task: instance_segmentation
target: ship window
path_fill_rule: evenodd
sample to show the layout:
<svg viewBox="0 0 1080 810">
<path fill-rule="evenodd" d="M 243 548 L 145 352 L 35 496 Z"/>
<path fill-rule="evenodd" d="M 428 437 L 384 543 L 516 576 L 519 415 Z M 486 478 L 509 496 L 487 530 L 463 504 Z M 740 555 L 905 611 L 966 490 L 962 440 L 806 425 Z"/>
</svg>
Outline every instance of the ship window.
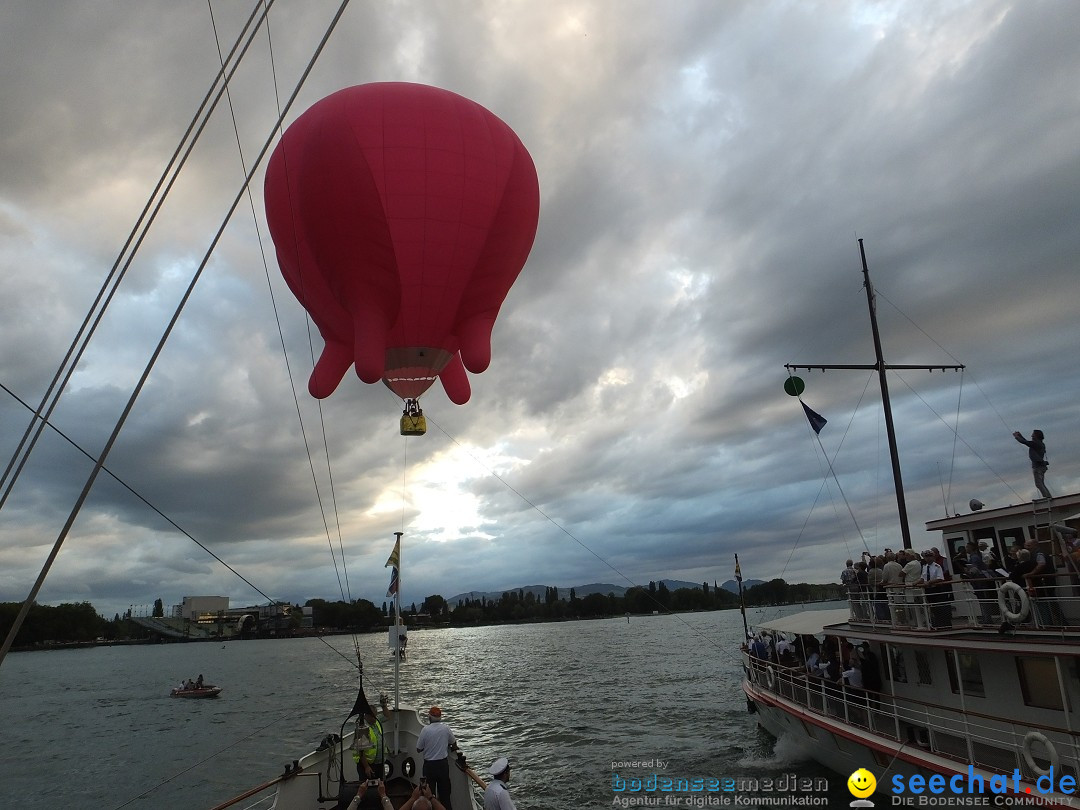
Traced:
<svg viewBox="0 0 1080 810">
<path fill-rule="evenodd" d="M 1000 536 L 1002 548 L 1006 549 L 1012 546 L 1018 542 L 1022 546 L 1027 538 L 1027 533 L 1023 527 L 1017 527 L 1013 528 L 1000 530 Z"/>
<path fill-rule="evenodd" d="M 923 651 L 915 650 L 916 664 L 918 675 L 918 684 L 932 685 L 930 660 L 927 654 Z"/>
<path fill-rule="evenodd" d="M 965 696 L 985 697 L 985 693 L 979 663 L 977 657 L 969 653 L 946 650 L 945 654 L 951 688 L 953 693 L 959 693 L 957 674 L 958 669 Z"/>
<path fill-rule="evenodd" d="M 1057 710 L 1063 710 L 1061 691 L 1058 682 L 1057 672 L 1053 659 L 1048 657 L 1032 657 L 1028 658 L 1016 658 L 1017 670 L 1025 705 Z"/>
<path fill-rule="evenodd" d="M 887 645 L 890 664 L 891 664 L 886 673 L 886 677 L 890 677 L 894 682 L 901 683 L 907 683 L 907 679 L 906 668 L 902 649 L 892 645 Z"/>
</svg>

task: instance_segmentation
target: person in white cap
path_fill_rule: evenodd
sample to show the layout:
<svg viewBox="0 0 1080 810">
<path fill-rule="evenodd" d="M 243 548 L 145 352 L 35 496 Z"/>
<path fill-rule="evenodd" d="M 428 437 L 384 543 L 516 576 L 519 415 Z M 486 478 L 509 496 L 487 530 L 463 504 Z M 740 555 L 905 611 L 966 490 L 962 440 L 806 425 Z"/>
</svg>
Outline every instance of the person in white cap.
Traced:
<svg viewBox="0 0 1080 810">
<path fill-rule="evenodd" d="M 510 766 L 507 758 L 501 756 L 488 768 L 488 772 L 493 776 L 493 780 L 488 784 L 484 794 L 484 810 L 517 810 L 511 798 L 506 784 L 510 778 Z"/>
<path fill-rule="evenodd" d="M 442 713 L 440 707 L 432 706 L 429 711 L 429 724 L 423 728 L 417 738 L 416 749 L 424 758 L 422 773 L 443 805 L 451 808 L 451 785 L 448 756 L 450 749 L 456 745 L 456 739 L 450 727 L 442 722 Z"/>
</svg>

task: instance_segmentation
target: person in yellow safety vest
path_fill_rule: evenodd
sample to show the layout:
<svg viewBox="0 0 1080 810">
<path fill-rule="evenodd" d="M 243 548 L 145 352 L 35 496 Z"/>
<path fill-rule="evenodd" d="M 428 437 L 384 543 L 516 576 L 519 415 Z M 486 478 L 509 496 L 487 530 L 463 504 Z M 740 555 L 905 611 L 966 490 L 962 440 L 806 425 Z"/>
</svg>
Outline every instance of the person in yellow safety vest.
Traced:
<svg viewBox="0 0 1080 810">
<path fill-rule="evenodd" d="M 360 779 L 369 779 L 381 776 L 381 760 L 377 773 L 373 767 L 379 758 L 381 753 L 383 732 L 381 723 L 372 711 L 367 711 L 363 717 L 368 726 L 366 733 L 368 739 L 358 738 L 354 743 L 352 756 L 357 766 L 358 775 Z"/>
</svg>

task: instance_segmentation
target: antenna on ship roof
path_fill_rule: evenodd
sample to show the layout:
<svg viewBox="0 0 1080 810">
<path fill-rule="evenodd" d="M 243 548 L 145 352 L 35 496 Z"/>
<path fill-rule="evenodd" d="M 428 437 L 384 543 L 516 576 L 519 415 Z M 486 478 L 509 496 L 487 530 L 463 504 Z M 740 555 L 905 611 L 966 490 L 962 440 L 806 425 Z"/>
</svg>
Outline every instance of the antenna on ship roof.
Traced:
<svg viewBox="0 0 1080 810">
<path fill-rule="evenodd" d="M 904 549 L 911 549 L 912 545 L 891 407 L 886 370 L 963 370 L 965 365 L 888 365 L 884 360 L 876 313 L 876 302 L 872 284 L 870 280 L 863 239 L 859 238 L 858 242 L 874 343 L 876 362 L 872 365 L 828 365 L 786 364 L 785 368 L 791 371 L 802 369 L 811 370 L 877 370 L 879 379 L 888 441 L 903 545 Z"/>
</svg>

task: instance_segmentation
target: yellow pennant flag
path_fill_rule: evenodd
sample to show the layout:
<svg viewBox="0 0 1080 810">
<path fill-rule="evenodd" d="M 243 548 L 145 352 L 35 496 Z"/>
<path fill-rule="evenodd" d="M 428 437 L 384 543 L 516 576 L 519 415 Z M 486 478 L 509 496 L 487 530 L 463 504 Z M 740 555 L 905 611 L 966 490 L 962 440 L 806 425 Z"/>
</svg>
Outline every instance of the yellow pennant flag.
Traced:
<svg viewBox="0 0 1080 810">
<path fill-rule="evenodd" d="M 395 546 L 384 567 L 399 567 L 400 549 L 400 536 L 395 543 Z"/>
</svg>

